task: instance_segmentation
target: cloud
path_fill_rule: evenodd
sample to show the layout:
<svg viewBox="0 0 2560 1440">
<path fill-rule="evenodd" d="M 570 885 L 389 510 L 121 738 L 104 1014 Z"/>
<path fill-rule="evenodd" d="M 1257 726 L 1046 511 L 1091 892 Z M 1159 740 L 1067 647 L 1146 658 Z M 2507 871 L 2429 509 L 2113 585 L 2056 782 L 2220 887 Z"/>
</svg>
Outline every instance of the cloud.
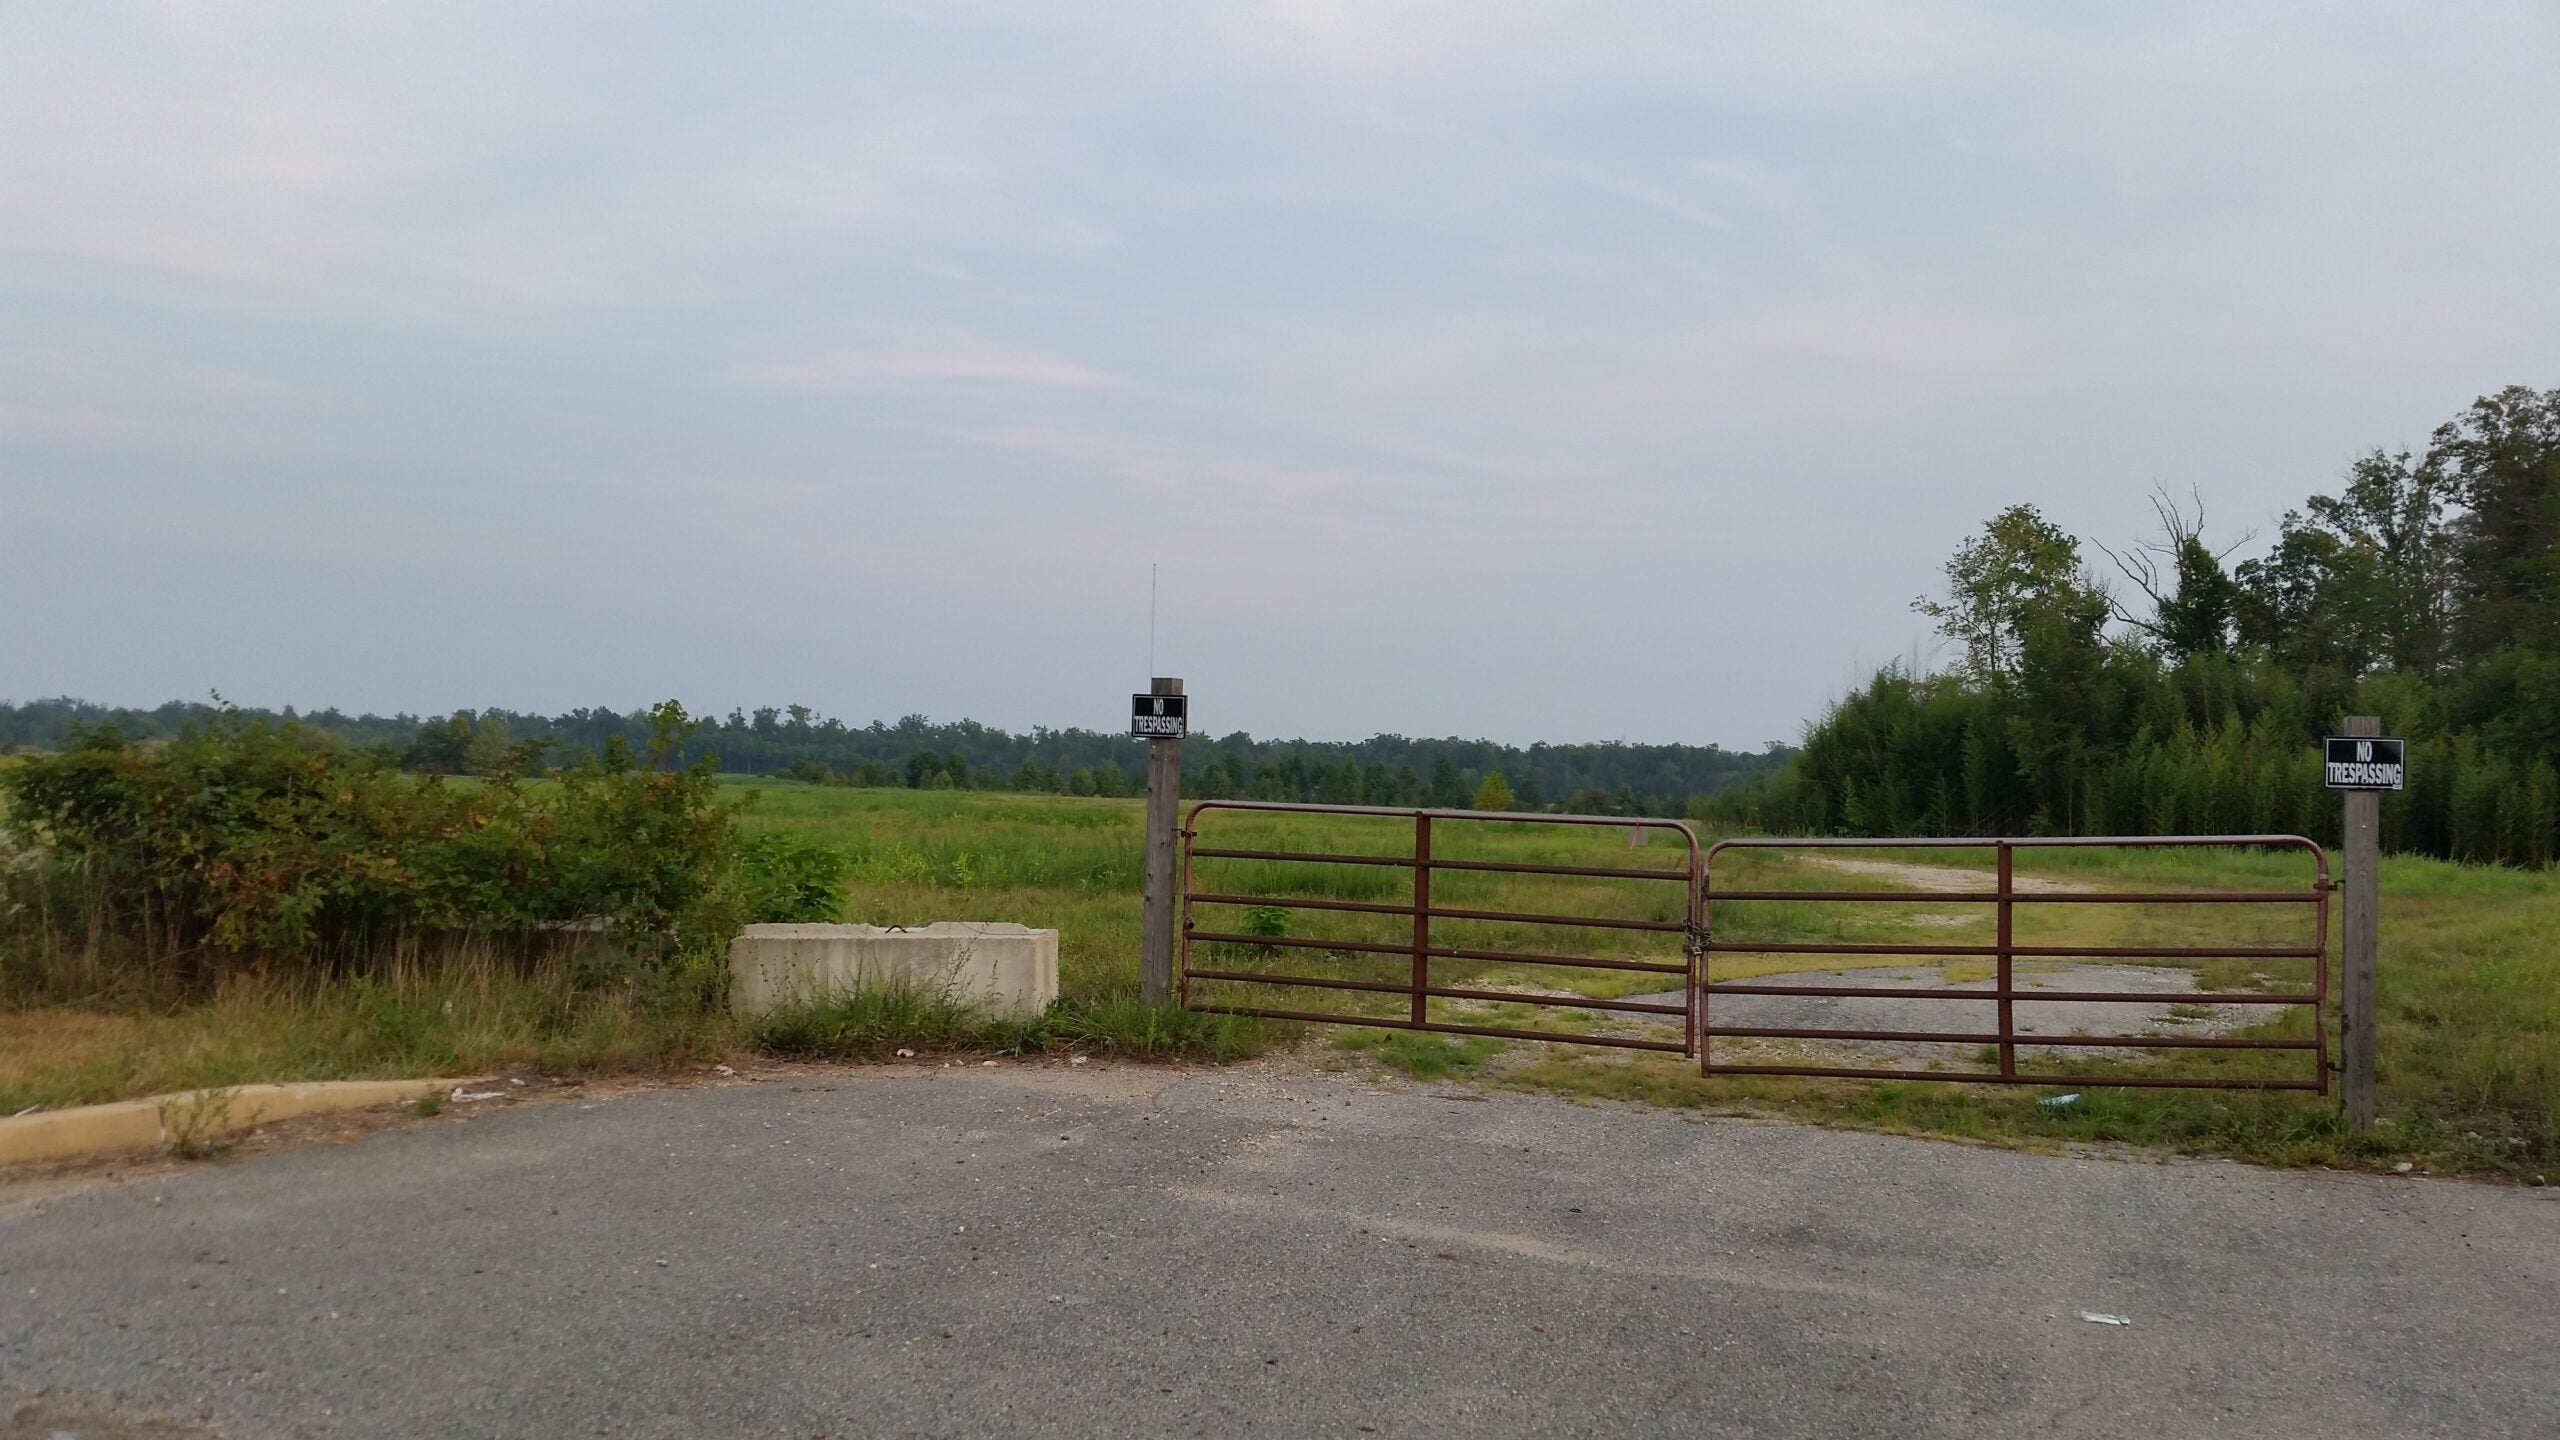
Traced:
<svg viewBox="0 0 2560 1440">
<path fill-rule="evenodd" d="M 132 417 L 89 405 L 51 407 L 25 406 L 0 406 L 0 438 L 43 440 L 88 440 L 135 435 L 142 426 Z"/>
<path fill-rule="evenodd" d="M 1988 25 L 1976 7 L 1944 0 L 1840 0 L 1772 6 L 1748 0 L 1638 0 L 1606 7 L 1503 0 L 1267 0 L 1221 12 L 1213 40 L 1236 54 L 1338 82 L 1418 94 L 1439 103 L 1471 104 L 1566 94 L 1595 85 L 1708 87 L 1739 98 L 1797 107 L 1898 92 L 1990 58 L 2022 28 Z"/>
<path fill-rule="evenodd" d="M 125 618 L 56 626 L 24 684 L 155 699 L 174 688 L 122 641 L 188 630 L 225 580 L 298 575 L 312 509 L 366 526 L 352 585 L 237 634 L 210 632 L 191 664 L 250 672 L 312 661 L 306 640 L 353 595 L 432 594 L 565 619 L 522 633 L 453 627 L 433 667 L 397 646 L 308 673 L 335 701 L 526 702 L 498 679 L 612 653 L 650 688 L 754 703 L 822 682 L 856 713 L 967 709 L 971 675 L 1022 724 L 1072 713 L 981 661 L 988 635 L 1034 632 L 1061 672 L 1090 672 L 1080 647 L 1143 612 L 1146 562 L 1190 568 L 1284 706 L 1314 673 L 1359 698 L 1324 724 L 1476 724 L 1551 735 L 1591 723 L 1562 698 L 1631 672 L 1630 733 L 1783 733 L 1838 680 L 1840 655 L 1899 653 L 1945 549 L 1998 505 L 2029 499 L 2092 534 L 2138 525 L 2153 480 L 2198 484 L 2239 525 L 2298 501 L 2356 449 L 2407 442 L 2481 391 L 2560 368 L 2560 313 L 2547 239 L 2560 227 L 2548 0 L 2489 0 L 2449 23 L 2381 0 L 2321 8 L 2023 7 L 1994 0 L 974 0 L 703 11 L 655 0 L 601 7 L 340 2 L 0 6 L 0 481 L 51 506 L 0 514 L 0 612 L 113 589 Z M 1375 615 L 1439 624 L 1430 647 L 1459 656 L 1468 634 L 1541 657 L 1539 685 L 1432 691 L 1381 646 Z M 901 571 L 857 606 L 834 591 L 886 552 L 1003 555 L 1002 575 L 956 598 Z M 795 630 L 722 623 L 800 583 L 863 663 L 811 669 Z M 647 644 L 618 649 L 602 568 L 653 576 Z M 1713 633 L 1713 665 L 1667 666 L 1703 612 L 1749 621 Z M 759 674 L 738 636 L 791 638 Z M 112 542 L 156 516 L 165 554 Z M 545 567 L 540 546 L 569 546 L 594 572 Z M 203 545 L 205 513 L 251 539 Z"/>
<path fill-rule="evenodd" d="M 1353 551 L 1369 560 L 1386 559 L 1416 572 L 1490 568 L 1524 558 L 1561 541 L 1642 530 L 1651 521 L 1590 504 L 1591 493 L 1561 494 L 1554 482 L 1597 478 L 1545 472 L 1546 487 L 1487 485 L 1471 463 L 1444 468 L 1418 463 L 1315 463 L 1249 452 L 1237 443 L 1023 425 L 961 436 L 969 442 L 1046 462 L 1065 474 L 1097 477 L 1131 495 L 1166 504 L 1197 534 L 1250 537 L 1263 546 L 1280 536 L 1305 539 L 1311 573 L 1339 574 Z"/>
<path fill-rule="evenodd" d="M 1131 381 L 1061 356 L 969 337 L 956 337 L 946 340 L 865 348 L 832 348 L 794 358 L 747 364 L 735 371 L 736 382 L 753 387 L 788 390 L 835 390 L 918 383 L 955 382 L 1079 389 L 1132 389 Z"/>
<path fill-rule="evenodd" d="M 229 397 L 264 399 L 281 398 L 294 393 L 294 386 L 270 376 L 208 366 L 196 369 L 189 378 L 197 388 L 211 394 Z"/>
</svg>

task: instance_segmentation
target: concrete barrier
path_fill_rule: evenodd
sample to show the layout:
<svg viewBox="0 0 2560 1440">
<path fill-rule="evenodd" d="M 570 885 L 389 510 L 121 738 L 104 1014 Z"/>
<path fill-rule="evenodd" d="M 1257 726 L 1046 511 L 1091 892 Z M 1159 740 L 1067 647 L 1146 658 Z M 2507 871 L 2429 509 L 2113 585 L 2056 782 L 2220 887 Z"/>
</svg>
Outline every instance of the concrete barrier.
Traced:
<svg viewBox="0 0 2560 1440">
<path fill-rule="evenodd" d="M 741 1016 L 758 1016 L 777 1008 L 870 987 L 904 985 L 943 993 L 990 1018 L 1035 1019 L 1058 997 L 1058 932 L 1010 923 L 940 922 L 916 927 L 828 924 L 760 924 L 747 926 L 731 945 L 732 1009 Z"/>
</svg>

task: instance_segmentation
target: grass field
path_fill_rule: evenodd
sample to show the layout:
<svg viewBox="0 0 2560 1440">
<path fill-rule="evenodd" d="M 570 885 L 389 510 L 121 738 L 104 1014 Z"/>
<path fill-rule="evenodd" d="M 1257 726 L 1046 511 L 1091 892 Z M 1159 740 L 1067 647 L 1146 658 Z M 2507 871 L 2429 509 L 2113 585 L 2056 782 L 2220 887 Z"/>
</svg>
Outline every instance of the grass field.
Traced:
<svg viewBox="0 0 2560 1440">
<path fill-rule="evenodd" d="M 99 1007 L 0 1014 L 0 1113 L 209 1082 L 528 1067 L 611 1069 L 703 1061 L 755 1046 L 862 1056 L 913 1036 L 929 1045 L 1087 1048 L 1228 1058 L 1294 1039 L 1294 1026 L 1166 1018 L 1137 1007 L 1141 802 L 986 793 L 822 788 L 769 780 L 731 784 L 757 793 L 743 824 L 824 841 L 850 856 L 848 919 L 881 923 L 1003 919 L 1060 930 L 1062 1007 L 1053 1025 L 989 1032 L 906 996 L 755 1036 L 719 1019 L 665 1022 L 496 965 L 417 968 L 319 994 L 240 986 L 209 1004 L 170 1012 Z M 2039 1088 L 1702 1077 L 1682 1057 L 1343 1027 L 1308 1033 L 1326 1063 L 1381 1063 L 1412 1074 L 1472 1076 L 1484 1083 L 2008 1142 L 2122 1141 L 2286 1163 L 2370 1163 L 2409 1157 L 2426 1166 L 2532 1175 L 2560 1158 L 2560 877 L 2400 859 L 2384 865 L 2382 1136 L 2359 1144 L 2339 1129 L 2335 1100 L 2303 1095 L 2094 1089 L 2068 1110 L 2038 1106 Z M 1255 933 L 1258 943 L 1202 945 L 1199 965 L 1404 985 L 1410 956 L 1324 946 L 1407 943 L 1407 919 L 1356 910 L 1290 912 L 1285 927 L 1242 906 L 1202 906 L 1198 926 Z M 2018 940 L 2047 945 L 2256 943 L 2307 931 L 2308 907 L 2020 905 Z M 1910 903 L 1730 902 L 1715 907 L 1718 939 L 1986 939 L 1989 908 L 1914 892 Z M 2062 851 L 2023 854 L 2020 874 L 2118 889 L 2262 888 L 2307 882 L 2307 862 L 2285 854 Z M 1436 871 L 1436 906 L 1679 923 L 1685 900 L 1673 882 Z M 1684 848 L 1662 832 L 1637 849 L 1623 827 L 1441 824 L 1434 855 L 1480 862 L 1680 869 Z M 1432 944 L 1464 951 L 1560 950 L 1610 961 L 1678 965 L 1684 938 L 1674 929 L 1570 930 L 1486 919 L 1437 921 Z M 1411 822 L 1210 811 L 1201 824 L 1203 845 L 1367 855 L 1406 854 Z M 1409 873 L 1398 867 L 1203 860 L 1195 889 L 1401 905 Z M 1444 958 L 1431 969 L 1436 986 L 1602 1000 L 1679 988 L 1676 974 Z M 1646 1017 L 1457 997 L 1429 1002 L 1436 1021 L 1676 1040 L 1678 1029 Z M 1717 863 L 1720 889 L 1907 888 L 1790 856 L 1729 851 Z M 1202 982 L 1195 1000 L 1401 1015 L 1407 995 Z M 2309 1073 L 2308 1055 L 2193 1052 L 2123 1063 L 2245 1073 Z M 2202 965 L 2206 991 L 2302 986 L 2308 961 Z M 1912 958 L 1739 955 L 1717 957 L 1718 980 L 1860 963 L 1910 965 Z M 1859 854 L 1843 858 L 1981 867 L 1989 852 Z M 2285 1009 L 2265 1033 L 2307 1034 L 2308 1015 Z M 1955 1049 L 1945 1063 L 1967 1069 L 1979 1058 Z M 1953 980 L 1987 963 L 1953 959 Z"/>
</svg>

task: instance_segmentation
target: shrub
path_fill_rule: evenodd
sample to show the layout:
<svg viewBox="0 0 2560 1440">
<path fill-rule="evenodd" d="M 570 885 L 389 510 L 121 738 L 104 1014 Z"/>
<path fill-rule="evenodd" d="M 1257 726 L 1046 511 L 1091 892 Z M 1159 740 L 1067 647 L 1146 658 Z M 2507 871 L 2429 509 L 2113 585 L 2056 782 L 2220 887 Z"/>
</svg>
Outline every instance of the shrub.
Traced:
<svg viewBox="0 0 2560 1440">
<path fill-rule="evenodd" d="M 761 833 L 746 838 L 737 849 L 737 879 L 747 919 L 756 922 L 827 922 L 839 918 L 847 902 L 845 878 L 853 863 L 850 856 L 836 848 L 783 833 Z"/>
<path fill-rule="evenodd" d="M 354 749 L 309 728 L 218 712 L 161 746 L 139 746 L 112 729 L 85 730 L 62 752 L 28 757 L 0 777 L 12 905 L 0 907 L 0 946 L 58 958 L 72 947 L 88 972 L 103 964 L 192 988 L 252 967 L 350 968 L 418 933 L 597 934 L 627 986 L 716 998 L 725 944 L 743 915 L 769 894 L 739 880 L 734 804 L 721 801 L 709 762 L 678 770 L 671 763 L 691 723 L 678 705 L 659 706 L 646 758 L 618 739 L 555 783 L 529 784 L 509 765 L 483 781 L 402 775 L 390 752 Z M 775 860 L 797 902 L 806 904 L 809 865 Z M 0 972 L 15 988 L 46 978 L 15 957 Z"/>
</svg>

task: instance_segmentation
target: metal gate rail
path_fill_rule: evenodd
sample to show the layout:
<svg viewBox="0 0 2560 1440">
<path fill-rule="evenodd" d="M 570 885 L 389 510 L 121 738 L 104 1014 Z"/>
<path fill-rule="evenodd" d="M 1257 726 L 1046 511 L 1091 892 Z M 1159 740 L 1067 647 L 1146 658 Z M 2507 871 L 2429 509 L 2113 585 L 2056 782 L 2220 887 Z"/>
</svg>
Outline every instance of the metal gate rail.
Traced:
<svg viewBox="0 0 2560 1440">
<path fill-rule="evenodd" d="M 1685 822 L 1664 819 L 1211 800 L 1194 804 L 1184 824 L 1183 899 L 1179 978 L 1181 1003 L 1192 1010 L 1282 1019 L 1695 1054 L 1697 1035 L 1695 1000 L 1703 938 L 1705 863 L 1698 838 Z M 1480 822 L 1668 830 L 1686 842 L 1687 862 L 1682 868 L 1588 866 L 1445 858 L 1432 854 L 1433 825 Z M 1682 920 L 1661 920 L 1435 907 L 1430 881 L 1440 871 L 1678 882 L 1685 890 Z M 1409 856 L 1200 846 L 1199 817 L 1212 810 L 1410 819 L 1413 826 Z M 1412 871 L 1411 900 L 1402 904 L 1194 889 L 1195 861 L 1224 859 L 1403 868 Z M 1523 993 L 1435 984 L 1430 969 L 1435 960 L 1529 964 L 1677 976 L 1682 1003 Z M 1430 922 L 1437 919 L 1680 934 L 1684 958 L 1678 963 L 1552 951 L 1512 951 L 1435 945 Z M 1464 1024 L 1430 1019 L 1428 1001 L 1453 999 L 1678 1018 L 1683 1038 L 1675 1041 Z M 1277 908 L 1411 917 L 1409 938 L 1391 942 L 1261 935 L 1195 928 L 1194 909 L 1204 906 Z M 1409 977 L 1397 983 L 1195 966 L 1194 942 L 1411 957 Z M 1404 1018 L 1201 1002 L 1192 994 L 1195 980 L 1407 995 L 1411 1001 Z"/>
<path fill-rule="evenodd" d="M 1715 954 L 1891 955 L 1993 958 L 1997 968 L 1993 990 L 1719 982 L 1702 969 L 1696 1025 L 1704 1074 L 1941 1080 L 1977 1083 L 2301 1090 L 2329 1091 L 2326 1031 L 2328 897 L 2332 889 L 2326 852 L 2315 842 L 2293 834 L 2220 836 L 1951 839 L 1731 839 L 1707 850 L 1701 916 L 1710 929 L 1701 946 L 1707 965 Z M 2133 959 L 2285 958 L 2313 961 L 2313 984 L 2308 993 L 2199 992 L 2188 999 L 2209 1004 L 2308 1006 L 2314 1015 L 2310 1038 L 2023 1034 L 2015 1028 L 2014 1006 L 2020 1002 L 2160 1002 L 2161 992 L 2017 988 L 2013 961 L 2022 957 Z M 2085 848 L 2259 847 L 2308 851 L 2316 874 L 2308 889 L 2233 891 L 2021 891 L 2016 884 L 2014 854 L 2020 849 Z M 2314 909 L 2313 937 L 2308 945 L 2149 946 L 2040 946 L 2015 943 L 2014 908 L 2026 904 L 2308 904 Z M 1979 891 L 1715 890 L 1714 859 L 1726 850 L 1994 849 L 1997 857 L 1994 888 Z M 1741 941 L 1714 937 L 1709 917 L 1715 901 L 1986 903 L 1996 906 L 1995 944 L 1968 944 Z M 1988 1033 L 1714 1024 L 1713 996 L 1884 998 L 1996 1003 L 1997 1029 Z M 2312 1079 L 2022 1073 L 2015 1057 L 2019 1046 L 2311 1051 L 2316 1065 Z M 1998 1048 L 1998 1071 L 1923 1071 L 1878 1067 L 1724 1063 L 1714 1059 L 1713 1039 L 1719 1037 L 1980 1044 Z"/>
</svg>

